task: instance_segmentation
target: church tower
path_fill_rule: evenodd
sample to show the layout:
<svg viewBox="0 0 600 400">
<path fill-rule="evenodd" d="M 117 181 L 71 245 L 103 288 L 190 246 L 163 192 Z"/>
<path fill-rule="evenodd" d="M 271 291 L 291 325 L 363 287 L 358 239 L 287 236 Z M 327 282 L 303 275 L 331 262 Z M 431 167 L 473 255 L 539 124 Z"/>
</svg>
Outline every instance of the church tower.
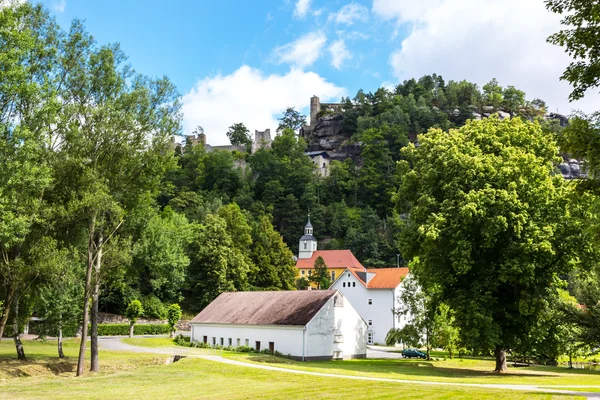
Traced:
<svg viewBox="0 0 600 400">
<path fill-rule="evenodd" d="M 313 229 L 312 225 L 310 221 L 310 215 L 308 221 L 304 229 L 304 235 L 300 238 L 299 247 L 299 251 L 298 258 L 300 259 L 311 258 L 313 253 L 313 252 L 317 250 L 317 239 L 313 235 Z"/>
</svg>

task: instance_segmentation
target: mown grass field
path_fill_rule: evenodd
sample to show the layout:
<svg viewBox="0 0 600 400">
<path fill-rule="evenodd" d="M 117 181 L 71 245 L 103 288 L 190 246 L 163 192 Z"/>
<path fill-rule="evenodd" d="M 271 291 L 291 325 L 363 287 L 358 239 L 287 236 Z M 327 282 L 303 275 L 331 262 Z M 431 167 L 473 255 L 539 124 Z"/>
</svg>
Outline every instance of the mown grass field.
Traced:
<svg viewBox="0 0 600 400">
<path fill-rule="evenodd" d="M 65 399 L 69 398 L 104 399 L 124 398 L 131 399 L 165 399 L 184 398 L 213 399 L 217 398 L 238 399 L 260 398 L 267 399 L 304 399 L 315 398 L 338 399 L 381 399 L 396 398 L 419 399 L 571 399 L 584 397 L 474 388 L 449 387 L 442 385 L 415 385 L 290 374 L 254 369 L 195 358 L 187 358 L 173 364 L 165 364 L 167 356 L 138 353 L 100 351 L 102 372 L 98 374 L 88 374 L 82 378 L 74 378 L 78 345 L 77 341 L 67 341 L 64 348 L 68 358 L 62 361 L 57 358 L 55 342 L 28 341 L 24 343 L 30 361 L 23 363 L 16 360 L 12 340 L 3 340 L 0 345 L 0 399 Z M 356 360 L 361 361 L 309 363 L 303 366 L 288 360 L 269 356 L 228 353 L 224 356 L 246 361 L 275 363 L 279 366 L 301 369 L 307 368 L 318 371 L 334 370 L 338 373 L 390 374 L 389 367 L 371 360 Z M 154 346 L 169 347 L 168 339 L 140 339 L 139 344 L 149 348 L 145 341 L 150 340 Z M 65 368 L 58 371 L 47 366 L 62 362 Z M 25 374 L 3 373 L 7 370 L 13 371 L 29 371 Z M 412 368 L 424 368 L 413 364 Z"/>
<path fill-rule="evenodd" d="M 581 370 L 572 370 L 562 367 L 535 366 L 515 368 L 509 367 L 509 372 L 505 374 L 498 374 L 493 372 L 494 366 L 494 360 L 462 359 L 447 359 L 442 361 L 373 359 L 339 361 L 297 362 L 281 358 L 252 354 L 234 354 L 225 356 L 254 363 L 276 363 L 278 367 L 326 373 L 365 376 L 394 379 L 445 382 L 476 383 L 490 384 L 547 385 L 591 385 L 600 387 L 600 372 Z"/>
</svg>

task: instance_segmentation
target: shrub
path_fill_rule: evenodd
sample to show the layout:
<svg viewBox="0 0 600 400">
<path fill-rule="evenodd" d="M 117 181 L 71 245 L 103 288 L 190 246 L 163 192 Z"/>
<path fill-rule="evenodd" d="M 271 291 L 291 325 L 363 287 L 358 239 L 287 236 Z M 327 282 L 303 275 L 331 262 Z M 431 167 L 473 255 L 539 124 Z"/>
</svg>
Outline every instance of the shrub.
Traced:
<svg viewBox="0 0 600 400">
<path fill-rule="evenodd" d="M 172 335 L 175 330 L 175 326 L 180 319 L 182 314 L 181 307 L 177 304 L 171 304 L 168 308 L 167 313 L 168 323 L 170 327 L 170 335 Z"/>
<path fill-rule="evenodd" d="M 159 298 L 153 295 L 150 295 L 142 298 L 142 305 L 144 311 L 142 315 L 146 318 L 166 319 L 167 313 L 166 308 Z"/>
<path fill-rule="evenodd" d="M 129 324 L 98 324 L 98 336 L 124 336 L 129 334 Z M 137 324 L 135 328 L 138 335 L 162 335 L 169 334 L 170 328 L 168 324 Z M 65 337 L 71 337 L 75 336 L 78 326 L 65 326 L 63 329 L 63 333 Z M 88 335 L 91 329 L 91 325 L 88 331 Z"/>
</svg>

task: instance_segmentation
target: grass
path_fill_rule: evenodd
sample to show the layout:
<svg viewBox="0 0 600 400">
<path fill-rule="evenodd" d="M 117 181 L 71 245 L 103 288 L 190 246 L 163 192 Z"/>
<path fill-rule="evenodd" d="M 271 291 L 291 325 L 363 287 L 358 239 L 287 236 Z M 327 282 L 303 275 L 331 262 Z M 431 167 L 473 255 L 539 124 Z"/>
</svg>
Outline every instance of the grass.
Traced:
<svg viewBox="0 0 600 400">
<path fill-rule="evenodd" d="M 581 370 L 570 370 L 566 368 L 538 366 L 534 367 L 510 368 L 508 373 L 500 374 L 492 372 L 495 366 L 493 360 L 479 359 L 457 359 L 441 361 L 373 359 L 367 359 L 340 361 L 295 362 L 287 359 L 269 356 L 252 354 L 232 354 L 225 356 L 240 360 L 255 363 L 277 363 L 278 367 L 316 372 L 409 380 L 464 383 L 538 385 L 551 386 L 562 385 L 591 385 L 600 387 L 600 372 Z"/>
<path fill-rule="evenodd" d="M 57 354 L 57 341 L 47 341 L 35 340 L 23 342 L 27 360 L 23 362 L 16 359 L 15 345 L 11 339 L 3 339 L 0 343 L 0 381 L 13 378 L 34 377 L 71 376 L 75 374 L 80 341 L 73 339 L 63 340 L 63 350 L 66 357 L 61 360 Z M 166 357 L 152 354 L 113 352 L 102 351 L 100 355 L 100 368 L 102 372 L 112 372 L 132 369 L 147 365 L 165 364 Z M 89 370 L 90 351 L 87 345 L 86 370 Z"/>
<path fill-rule="evenodd" d="M 133 337 L 135 338 L 127 338 L 121 339 L 122 342 L 131 345 L 144 347 L 155 348 L 168 348 L 176 346 L 175 341 L 171 338 L 166 337 L 156 338 L 139 338 Z"/>
<path fill-rule="evenodd" d="M 72 398 L 101 399 L 123 398 L 132 399 L 176 399 L 180 398 L 211 399 L 219 398 L 236 399 L 256 398 L 261 399 L 311 399 L 315 398 L 338 399 L 390 399 L 394 398 L 415 399 L 466 399 L 470 398 L 485 399 L 578 399 L 584 397 L 509 391 L 498 391 L 474 388 L 451 388 L 439 386 L 415 386 L 383 382 L 373 382 L 301 375 L 292 376 L 280 372 L 266 371 L 234 366 L 206 360 L 189 358 L 170 365 L 140 367 L 134 370 L 88 375 L 82 378 L 66 377 L 35 377 L 0 380 L 0 399 L 68 399 Z M 136 356 L 126 353 L 121 353 L 122 356 Z"/>
</svg>

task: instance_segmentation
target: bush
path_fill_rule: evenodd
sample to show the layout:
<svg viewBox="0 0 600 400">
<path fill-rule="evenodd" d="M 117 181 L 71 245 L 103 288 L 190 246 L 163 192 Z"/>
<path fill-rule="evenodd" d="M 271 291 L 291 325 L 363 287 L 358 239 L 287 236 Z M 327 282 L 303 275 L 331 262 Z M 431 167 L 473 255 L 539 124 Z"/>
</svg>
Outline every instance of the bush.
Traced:
<svg viewBox="0 0 600 400">
<path fill-rule="evenodd" d="M 166 308 L 159 298 L 153 295 L 150 295 L 142 298 L 142 304 L 144 311 L 142 315 L 146 318 L 162 319 L 166 319 L 167 315 L 167 311 Z"/>
<path fill-rule="evenodd" d="M 135 327 L 135 333 L 138 335 L 164 335 L 170 333 L 170 328 L 168 324 L 137 324 Z M 125 336 L 129 334 L 129 324 L 98 324 L 98 336 Z M 78 326 L 69 326 L 63 328 L 63 335 L 66 337 L 71 337 L 75 336 Z M 91 325 L 88 330 L 88 336 L 91 329 Z"/>
<path fill-rule="evenodd" d="M 182 313 L 180 306 L 177 304 L 172 304 L 167 308 L 167 313 L 168 323 L 171 329 L 170 334 L 175 331 L 175 325 L 177 324 L 181 317 Z"/>
</svg>

